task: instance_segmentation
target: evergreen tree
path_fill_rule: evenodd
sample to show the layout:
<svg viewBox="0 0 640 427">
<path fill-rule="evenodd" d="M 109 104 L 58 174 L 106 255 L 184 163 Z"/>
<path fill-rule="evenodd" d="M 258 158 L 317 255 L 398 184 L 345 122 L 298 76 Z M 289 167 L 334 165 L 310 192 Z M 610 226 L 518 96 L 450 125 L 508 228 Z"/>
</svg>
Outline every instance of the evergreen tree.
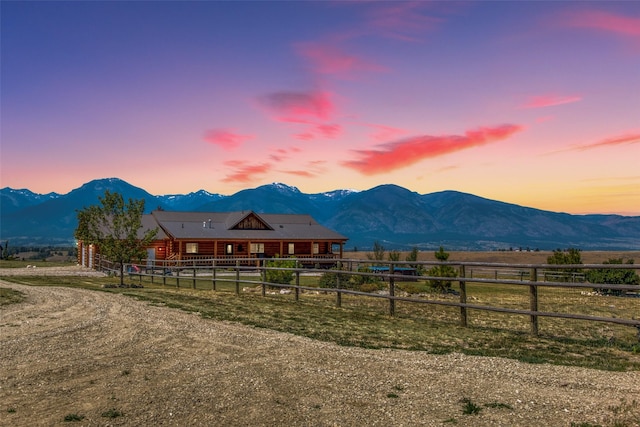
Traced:
<svg viewBox="0 0 640 427">
<path fill-rule="evenodd" d="M 446 292 L 451 288 L 452 282 L 451 278 L 457 277 L 457 273 L 453 266 L 446 264 L 441 264 L 434 266 L 428 270 L 427 275 L 438 277 L 437 279 L 429 279 L 429 285 L 434 289 L 442 292 Z M 437 260 L 443 263 L 447 261 L 450 254 L 444 251 L 443 247 L 441 246 L 438 251 L 434 252 L 434 255 Z"/>
</svg>

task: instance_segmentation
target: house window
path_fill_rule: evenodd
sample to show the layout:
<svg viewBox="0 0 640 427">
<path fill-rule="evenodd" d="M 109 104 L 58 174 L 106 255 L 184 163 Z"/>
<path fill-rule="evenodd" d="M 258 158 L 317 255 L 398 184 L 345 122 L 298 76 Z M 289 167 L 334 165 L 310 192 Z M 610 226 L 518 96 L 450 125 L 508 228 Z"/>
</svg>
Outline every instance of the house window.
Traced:
<svg viewBox="0 0 640 427">
<path fill-rule="evenodd" d="M 319 254 L 319 243 L 313 243 L 313 254 Z"/>
<path fill-rule="evenodd" d="M 288 243 L 288 254 L 291 255 L 295 254 L 295 244 L 293 243 Z"/>
<path fill-rule="evenodd" d="M 251 243 L 250 252 L 252 253 L 259 254 L 263 254 L 264 252 L 264 243 Z"/>
<path fill-rule="evenodd" d="M 233 253 L 233 244 L 226 244 L 225 249 L 225 254 L 228 255 L 232 255 Z"/>
<path fill-rule="evenodd" d="M 186 243 L 186 253 L 193 254 L 199 253 L 198 252 L 198 243 Z"/>
</svg>

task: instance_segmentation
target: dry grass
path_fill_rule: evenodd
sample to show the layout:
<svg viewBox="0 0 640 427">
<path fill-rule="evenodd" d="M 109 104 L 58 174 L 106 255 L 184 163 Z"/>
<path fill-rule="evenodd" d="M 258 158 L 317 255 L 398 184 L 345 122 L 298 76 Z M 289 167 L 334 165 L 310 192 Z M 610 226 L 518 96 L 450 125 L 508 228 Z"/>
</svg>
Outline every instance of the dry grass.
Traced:
<svg viewBox="0 0 640 427">
<path fill-rule="evenodd" d="M 0 306 L 22 302 L 24 299 L 24 295 L 17 291 L 9 289 L 4 288 L 0 288 Z"/>
<path fill-rule="evenodd" d="M 540 322 L 540 334 L 537 338 L 529 334 L 529 316 L 469 310 L 469 327 L 460 327 L 460 308 L 396 301 L 395 317 L 389 317 L 389 300 L 342 294 L 341 307 L 336 306 L 336 294 L 320 290 L 301 293 L 297 302 L 293 295 L 270 291 L 263 297 L 259 287 L 253 292 L 244 291 L 237 297 L 234 283 L 218 282 L 216 291 L 211 291 L 211 281 L 197 281 L 198 289 L 191 289 L 191 280 L 182 282 L 180 288 L 175 288 L 175 277 L 170 285 L 164 285 L 156 278 L 152 284 L 148 277 L 142 280 L 144 289 L 103 289 L 104 283 L 117 282 L 118 278 L 58 277 L 7 277 L 3 280 L 35 285 L 60 285 L 121 293 L 153 303 L 198 313 L 204 317 L 256 326 L 350 346 L 420 350 L 435 353 L 460 352 L 473 355 L 506 357 L 528 362 L 571 365 L 610 370 L 640 370 L 640 347 L 634 328 L 592 322 L 542 318 Z M 628 299 L 617 297 L 589 297 L 572 290 L 553 291 L 548 294 L 540 292 L 541 310 L 580 310 L 586 314 L 599 314 L 615 301 L 623 316 L 631 316 L 631 311 L 637 309 L 640 299 Z M 501 306 L 528 309 L 527 286 L 498 287 L 494 285 L 468 283 L 467 288 L 470 303 Z M 454 295 L 428 294 L 424 298 L 455 302 L 459 299 Z M 246 280 L 260 280 L 254 276 L 242 276 Z M 318 281 L 316 277 L 306 277 L 305 281 Z"/>
<path fill-rule="evenodd" d="M 524 251 L 520 252 L 512 251 L 492 251 L 484 252 L 462 251 L 447 251 L 450 255 L 448 260 L 454 262 L 473 262 L 504 263 L 513 264 L 543 264 L 547 262 L 547 257 L 551 256 L 553 251 Z M 640 251 L 581 251 L 581 258 L 584 264 L 598 264 L 611 258 L 616 258 L 633 259 L 640 264 Z M 367 256 L 372 254 L 366 251 L 359 251 L 357 252 L 344 252 L 344 259 L 368 260 Z M 436 261 L 434 255 L 434 251 L 421 251 L 418 255 L 418 261 Z M 401 252 L 400 260 L 405 260 L 409 252 Z"/>
</svg>

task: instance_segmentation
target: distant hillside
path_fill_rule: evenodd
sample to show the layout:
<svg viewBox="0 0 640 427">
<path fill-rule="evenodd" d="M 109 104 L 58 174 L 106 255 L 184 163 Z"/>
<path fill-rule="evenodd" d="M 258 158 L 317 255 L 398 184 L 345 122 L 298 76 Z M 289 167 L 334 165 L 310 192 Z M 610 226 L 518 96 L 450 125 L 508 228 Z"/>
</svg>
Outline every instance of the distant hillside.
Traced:
<svg viewBox="0 0 640 427">
<path fill-rule="evenodd" d="M 433 249 L 441 245 L 450 250 L 549 249 L 574 247 L 586 250 L 640 250 L 640 217 L 613 215 L 574 215 L 545 211 L 487 199 L 455 191 L 446 191 L 422 195 L 394 185 L 383 185 L 364 191 L 338 190 L 326 193 L 306 194 L 291 186 L 277 183 L 244 190 L 230 196 L 209 193 L 202 190 L 184 195 L 155 196 L 118 178 L 93 180 L 63 195 L 53 193 L 42 195 L 26 190 L 0 189 L 0 241 L 8 240 L 14 245 L 73 244 L 73 230 L 77 226 L 76 210 L 96 203 L 106 189 L 122 194 L 125 198 L 144 199 L 147 212 L 156 209 L 191 211 L 222 211 L 253 210 L 259 213 L 303 213 L 312 215 L 318 222 L 348 237 L 347 249 L 369 250 L 376 240 L 389 249 Z"/>
</svg>

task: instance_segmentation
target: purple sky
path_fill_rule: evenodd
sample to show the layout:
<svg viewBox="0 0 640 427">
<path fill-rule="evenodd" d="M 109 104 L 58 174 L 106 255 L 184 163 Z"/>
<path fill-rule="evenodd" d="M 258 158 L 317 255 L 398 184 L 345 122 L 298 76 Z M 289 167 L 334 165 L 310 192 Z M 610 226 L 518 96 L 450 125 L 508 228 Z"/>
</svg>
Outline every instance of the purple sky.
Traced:
<svg viewBox="0 0 640 427">
<path fill-rule="evenodd" d="M 616 213 L 640 215 L 640 2 L 283 2 L 1 2 L 1 186 L 65 193 L 95 178 L 119 177 L 154 194 L 185 193 L 202 189 L 223 195 L 271 182 L 285 182 L 309 193 L 346 188 L 365 190 L 389 182 L 423 194 L 449 189 L 537 208 L 574 213 Z"/>
</svg>

